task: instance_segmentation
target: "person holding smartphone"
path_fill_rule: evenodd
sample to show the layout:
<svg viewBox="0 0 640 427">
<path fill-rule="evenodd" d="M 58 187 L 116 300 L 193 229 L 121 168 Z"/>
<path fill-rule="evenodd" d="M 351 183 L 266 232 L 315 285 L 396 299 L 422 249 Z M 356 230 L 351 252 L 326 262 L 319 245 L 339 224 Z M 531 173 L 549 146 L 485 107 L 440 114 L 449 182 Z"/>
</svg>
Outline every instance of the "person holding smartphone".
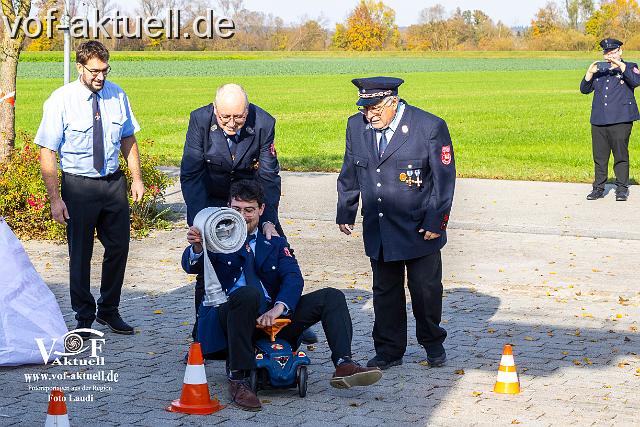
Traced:
<svg viewBox="0 0 640 427">
<path fill-rule="evenodd" d="M 584 94 L 594 93 L 590 120 L 592 133 L 592 146 L 595 174 L 592 191 L 587 195 L 587 200 L 595 200 L 604 197 L 605 184 L 608 178 L 608 166 L 610 154 L 613 153 L 614 161 L 614 171 L 616 178 L 616 201 L 626 201 L 629 194 L 629 156 L 628 145 L 633 124 L 640 116 L 634 94 L 634 89 L 640 85 L 640 70 L 636 63 L 624 61 L 622 57 L 622 41 L 607 37 L 600 42 L 604 60 L 592 62 L 580 84 L 580 91 Z"/>
</svg>

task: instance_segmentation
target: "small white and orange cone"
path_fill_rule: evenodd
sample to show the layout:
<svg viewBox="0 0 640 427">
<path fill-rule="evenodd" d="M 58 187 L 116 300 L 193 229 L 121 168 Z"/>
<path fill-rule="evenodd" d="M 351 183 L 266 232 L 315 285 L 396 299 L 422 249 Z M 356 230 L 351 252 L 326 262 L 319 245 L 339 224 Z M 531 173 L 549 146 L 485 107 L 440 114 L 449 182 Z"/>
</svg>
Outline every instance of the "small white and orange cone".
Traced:
<svg viewBox="0 0 640 427">
<path fill-rule="evenodd" d="M 45 423 L 45 427 L 68 427 L 70 426 L 67 412 L 66 401 L 63 390 L 55 389 L 50 392 L 47 415 Z"/>
<path fill-rule="evenodd" d="M 211 400 L 207 381 L 203 358 L 200 343 L 195 342 L 191 344 L 188 357 L 188 362 L 184 376 L 183 387 L 180 399 L 175 400 L 166 409 L 167 411 L 201 415 L 207 415 L 218 411 L 224 408 L 216 399 Z"/>
<path fill-rule="evenodd" d="M 520 391 L 520 385 L 511 345 L 507 343 L 504 347 L 502 356 L 498 371 L 498 376 L 494 388 L 494 392 L 505 394 L 518 394 Z"/>
<path fill-rule="evenodd" d="M 6 94 L 0 88 L 0 103 L 5 102 L 7 102 L 12 105 L 15 106 L 15 91 L 10 93 Z"/>
</svg>

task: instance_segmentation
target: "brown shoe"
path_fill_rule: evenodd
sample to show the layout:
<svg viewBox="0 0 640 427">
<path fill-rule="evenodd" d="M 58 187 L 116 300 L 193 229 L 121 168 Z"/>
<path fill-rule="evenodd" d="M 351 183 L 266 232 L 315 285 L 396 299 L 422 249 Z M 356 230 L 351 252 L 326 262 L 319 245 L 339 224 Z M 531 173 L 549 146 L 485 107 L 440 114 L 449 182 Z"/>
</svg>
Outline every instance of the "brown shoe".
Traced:
<svg viewBox="0 0 640 427">
<path fill-rule="evenodd" d="M 338 366 L 330 382 L 330 385 L 336 388 L 344 389 L 356 386 L 366 386 L 374 384 L 382 378 L 382 371 L 378 368 L 365 368 L 353 362 L 346 362 Z"/>
<path fill-rule="evenodd" d="M 247 380 L 229 380 L 229 391 L 232 402 L 234 405 L 241 409 L 249 411 L 257 411 L 261 410 L 261 403 L 256 394 L 254 393 Z"/>
</svg>

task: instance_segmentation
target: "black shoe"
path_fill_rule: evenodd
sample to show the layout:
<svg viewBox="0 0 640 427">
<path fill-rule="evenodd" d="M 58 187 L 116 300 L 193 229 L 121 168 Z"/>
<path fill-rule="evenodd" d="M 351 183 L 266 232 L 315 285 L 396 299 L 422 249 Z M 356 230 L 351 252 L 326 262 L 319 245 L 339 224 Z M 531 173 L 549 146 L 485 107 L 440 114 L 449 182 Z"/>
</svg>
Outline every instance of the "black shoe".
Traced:
<svg viewBox="0 0 640 427">
<path fill-rule="evenodd" d="M 113 313 L 104 314 L 97 314 L 96 321 L 101 324 L 109 327 L 113 332 L 121 334 L 130 335 L 134 335 L 134 328 L 127 324 L 120 316 L 118 312 Z"/>
<path fill-rule="evenodd" d="M 78 320 L 77 324 L 76 329 L 91 329 L 93 321 L 94 320 Z M 77 336 L 78 335 L 83 338 L 88 338 L 93 334 L 90 332 L 77 332 Z"/>
<path fill-rule="evenodd" d="M 377 355 L 373 358 L 367 362 L 367 367 L 376 367 L 382 370 L 385 370 L 394 366 L 402 365 L 403 361 L 402 357 L 398 359 L 394 360 L 385 360 L 381 355 Z"/>
<path fill-rule="evenodd" d="M 434 356 L 430 355 L 427 356 L 427 360 L 429 364 L 430 367 L 439 367 L 444 365 L 446 361 L 446 353 L 443 348 L 442 353 L 438 355 Z"/>
<path fill-rule="evenodd" d="M 616 190 L 616 201 L 627 201 L 629 193 L 628 189 L 623 189 L 619 190 Z"/>
<path fill-rule="evenodd" d="M 309 328 L 310 329 L 305 329 L 302 334 L 301 339 L 302 343 L 305 344 L 309 345 L 310 344 L 314 344 L 318 342 L 318 338 L 316 333 L 312 330 Z"/>
<path fill-rule="evenodd" d="M 605 197 L 604 196 L 604 190 L 600 189 L 593 189 L 591 193 L 590 193 L 586 196 L 587 200 L 594 200 Z"/>
</svg>

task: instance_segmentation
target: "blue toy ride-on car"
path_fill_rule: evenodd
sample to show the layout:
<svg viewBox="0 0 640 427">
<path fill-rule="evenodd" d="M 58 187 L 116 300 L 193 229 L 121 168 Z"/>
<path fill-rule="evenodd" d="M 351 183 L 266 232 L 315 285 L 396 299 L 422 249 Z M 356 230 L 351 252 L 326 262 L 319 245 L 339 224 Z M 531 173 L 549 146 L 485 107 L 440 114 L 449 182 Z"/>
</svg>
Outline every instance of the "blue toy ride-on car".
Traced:
<svg viewBox="0 0 640 427">
<path fill-rule="evenodd" d="M 260 389 L 272 389 L 277 388 L 288 389 L 297 387 L 300 397 L 306 397 L 308 376 L 307 365 L 311 364 L 309 358 L 304 351 L 293 351 L 289 343 L 285 340 L 276 338 L 277 333 L 285 326 L 290 323 L 290 319 L 277 319 L 272 327 L 256 326 L 265 332 L 270 337 L 260 338 L 255 342 L 255 356 L 256 368 L 250 372 L 250 385 L 255 393 Z"/>
</svg>

